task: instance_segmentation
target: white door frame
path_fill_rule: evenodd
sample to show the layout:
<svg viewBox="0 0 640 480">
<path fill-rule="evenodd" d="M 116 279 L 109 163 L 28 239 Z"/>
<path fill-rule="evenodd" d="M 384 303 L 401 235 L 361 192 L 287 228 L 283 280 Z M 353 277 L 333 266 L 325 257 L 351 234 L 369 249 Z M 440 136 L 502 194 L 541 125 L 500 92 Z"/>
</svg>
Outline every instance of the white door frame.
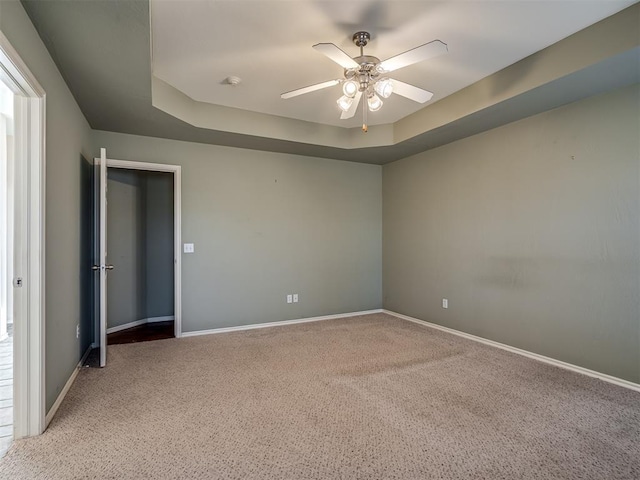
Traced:
<svg viewBox="0 0 640 480">
<path fill-rule="evenodd" d="M 43 433 L 45 426 L 45 232 L 45 92 L 5 36 L 0 31 L 0 74 L 6 82 L 16 87 L 16 155 L 14 184 L 15 190 L 14 275 L 14 402 L 14 439 Z M 17 279 L 22 279 L 18 287 Z"/>
<path fill-rule="evenodd" d="M 174 183 L 174 336 L 179 339 L 182 335 L 182 298 L 181 261 L 182 257 L 181 248 L 181 166 L 175 165 L 163 164 L 111 159 L 107 158 L 107 168 L 116 168 L 147 171 L 164 172 L 173 173 Z M 96 164 L 100 164 L 100 158 L 95 159 Z"/>
<path fill-rule="evenodd" d="M 106 366 L 107 334 L 107 268 L 113 268 L 113 265 L 106 265 L 107 247 L 107 173 L 106 149 L 101 147 L 100 151 L 99 174 L 98 173 L 99 181 L 98 190 L 99 204 L 94 213 L 98 213 L 99 220 L 98 235 L 98 253 L 97 264 L 93 268 L 98 267 L 99 277 L 99 298 L 98 302 L 99 310 L 98 316 L 99 326 L 96 330 L 98 334 L 97 344 L 99 345 L 99 366 L 102 367 Z"/>
</svg>

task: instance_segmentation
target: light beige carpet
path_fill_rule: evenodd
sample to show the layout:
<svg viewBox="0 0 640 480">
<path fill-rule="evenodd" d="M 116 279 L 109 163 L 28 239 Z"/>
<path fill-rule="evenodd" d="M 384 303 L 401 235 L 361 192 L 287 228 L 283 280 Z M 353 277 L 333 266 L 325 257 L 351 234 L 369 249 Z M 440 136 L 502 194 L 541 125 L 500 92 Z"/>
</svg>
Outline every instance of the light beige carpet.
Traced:
<svg viewBox="0 0 640 480">
<path fill-rule="evenodd" d="M 136 478 L 241 479 L 640 479 L 640 394 L 428 328 L 382 314 L 236 333 L 110 346 L 108 368 L 82 370 L 48 430 L 42 436 L 18 441 L 0 463 L 0 478 L 17 479 Z"/>
</svg>

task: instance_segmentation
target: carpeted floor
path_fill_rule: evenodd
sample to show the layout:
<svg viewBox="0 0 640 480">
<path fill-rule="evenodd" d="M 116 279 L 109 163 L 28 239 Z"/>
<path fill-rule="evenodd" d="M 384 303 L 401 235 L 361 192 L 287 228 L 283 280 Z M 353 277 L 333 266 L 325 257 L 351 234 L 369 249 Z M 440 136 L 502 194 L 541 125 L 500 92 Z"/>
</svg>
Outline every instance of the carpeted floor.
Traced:
<svg viewBox="0 0 640 480">
<path fill-rule="evenodd" d="M 18 441 L 0 463 L 0 478 L 23 479 L 129 478 L 236 479 L 640 479 L 640 394 L 464 339 L 382 314 L 234 333 L 111 346 L 107 369 L 83 369 L 48 430 L 42 436 Z"/>
</svg>

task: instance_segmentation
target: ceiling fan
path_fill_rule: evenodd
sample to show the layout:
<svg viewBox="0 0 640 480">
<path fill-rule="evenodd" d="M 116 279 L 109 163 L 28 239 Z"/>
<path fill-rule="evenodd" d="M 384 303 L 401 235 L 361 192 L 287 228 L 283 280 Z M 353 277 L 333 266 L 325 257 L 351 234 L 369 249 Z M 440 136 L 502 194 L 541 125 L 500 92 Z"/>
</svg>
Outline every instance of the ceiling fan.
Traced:
<svg viewBox="0 0 640 480">
<path fill-rule="evenodd" d="M 352 37 L 354 44 L 360 48 L 360 55 L 352 58 L 333 43 L 318 43 L 313 48 L 344 68 L 344 78 L 331 80 L 298 89 L 281 94 L 281 98 L 286 99 L 337 85 L 342 83 L 343 95 L 336 101 L 341 111 L 341 120 L 354 117 L 363 94 L 367 100 L 363 102 L 363 132 L 368 130 L 366 119 L 367 109 L 372 112 L 378 111 L 383 106 L 383 100 L 379 97 L 387 98 L 394 93 L 423 104 L 432 98 L 433 93 L 406 83 L 387 77 L 387 74 L 404 67 L 429 59 L 447 52 L 447 45 L 439 40 L 435 40 L 412 49 L 383 61 L 374 56 L 364 55 L 363 50 L 371 38 L 369 33 L 365 31 L 358 31 Z"/>
</svg>

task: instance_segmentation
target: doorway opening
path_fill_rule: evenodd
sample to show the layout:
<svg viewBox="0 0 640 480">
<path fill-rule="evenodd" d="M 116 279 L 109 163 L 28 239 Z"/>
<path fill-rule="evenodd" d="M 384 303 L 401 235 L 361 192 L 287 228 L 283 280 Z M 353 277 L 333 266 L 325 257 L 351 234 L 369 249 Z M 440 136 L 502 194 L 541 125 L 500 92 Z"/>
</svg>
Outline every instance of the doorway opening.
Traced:
<svg viewBox="0 0 640 480">
<path fill-rule="evenodd" d="M 13 439 L 13 426 L 14 422 L 13 407 L 14 403 L 13 386 L 13 327 L 14 317 L 12 280 L 14 276 L 13 272 L 14 206 L 13 192 L 15 131 L 14 116 L 14 93 L 5 83 L 0 81 L 0 458 L 4 455 L 10 446 Z"/>
<path fill-rule="evenodd" d="M 92 270 L 98 275 L 95 284 L 95 331 L 94 348 L 86 361 L 85 366 L 106 366 L 108 344 L 108 334 L 123 336 L 130 334 L 135 338 L 121 339 L 118 343 L 127 343 L 141 339 L 148 340 L 161 335 L 180 337 L 182 332 L 181 307 L 181 166 L 108 159 L 105 148 L 100 148 L 100 157 L 94 159 L 94 260 Z M 122 274 L 114 278 L 114 271 Z"/>
<path fill-rule="evenodd" d="M 44 371 L 44 276 L 45 255 L 44 244 L 45 209 L 44 200 L 44 158 L 45 92 L 4 35 L 0 31 L 0 457 L 4 454 L 14 439 L 41 434 L 45 428 Z"/>
<path fill-rule="evenodd" d="M 107 345 L 171 338 L 175 337 L 174 272 L 174 181 L 172 173 L 107 167 L 107 263 L 115 267 L 109 274 L 109 285 L 107 291 Z"/>
</svg>

